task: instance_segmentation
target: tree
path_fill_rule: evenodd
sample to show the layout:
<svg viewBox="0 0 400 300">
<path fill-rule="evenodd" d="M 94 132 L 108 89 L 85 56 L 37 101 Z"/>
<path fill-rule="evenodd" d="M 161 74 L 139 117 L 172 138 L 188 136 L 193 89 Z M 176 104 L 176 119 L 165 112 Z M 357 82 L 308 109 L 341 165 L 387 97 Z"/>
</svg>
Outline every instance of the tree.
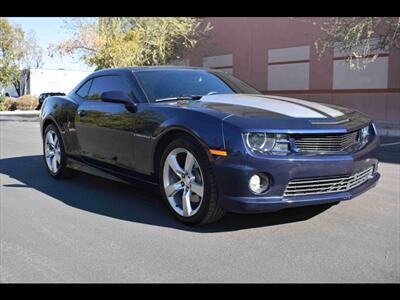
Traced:
<svg viewBox="0 0 400 300">
<path fill-rule="evenodd" d="M 0 83 L 2 87 L 1 94 L 4 94 L 5 89 L 9 84 L 13 84 L 18 94 L 21 95 L 20 80 L 21 70 L 34 67 L 39 68 L 42 64 L 42 56 L 43 54 L 40 46 L 38 45 L 35 34 L 32 32 L 25 34 L 21 27 L 11 25 L 6 18 L 0 18 Z"/>
<path fill-rule="evenodd" d="M 372 62 L 377 58 L 379 51 L 393 47 L 400 48 L 400 17 L 336 17 L 320 28 L 326 33 L 325 37 L 318 39 L 315 43 L 316 49 L 321 57 L 327 48 L 339 50 L 346 57 L 346 61 L 351 69 L 360 69 L 365 68 L 368 63 Z"/>
<path fill-rule="evenodd" d="M 210 23 L 204 24 L 195 18 L 185 17 L 176 18 L 168 17 L 163 18 L 145 17 L 129 18 L 130 24 L 141 32 L 139 37 L 141 44 L 143 47 L 142 57 L 144 65 L 163 65 L 174 59 L 178 59 L 183 50 L 189 48 L 194 48 L 198 42 L 211 28 Z"/>
<path fill-rule="evenodd" d="M 32 31 L 26 33 L 18 26 L 16 26 L 15 29 L 18 34 L 17 42 L 18 44 L 16 60 L 16 64 L 18 67 L 18 71 L 13 73 L 13 78 L 12 83 L 16 91 L 19 96 L 22 94 L 20 77 L 23 70 L 34 68 L 40 68 L 43 64 L 43 50 L 39 45 L 37 41 L 35 33 Z"/>
<path fill-rule="evenodd" d="M 7 86 L 11 83 L 13 79 L 13 75 L 18 72 L 18 67 L 16 61 L 18 54 L 17 48 L 18 44 L 18 33 L 9 23 L 6 18 L 0 18 L 0 77 L 1 91 L 0 95 L 4 95 L 5 90 Z"/>
<path fill-rule="evenodd" d="M 21 69 L 38 68 L 42 67 L 43 63 L 43 51 L 38 42 L 34 31 L 30 31 L 24 35 L 22 53 L 20 62 L 19 62 Z"/>
<path fill-rule="evenodd" d="M 98 18 L 75 18 L 67 21 L 68 28 L 73 34 L 71 38 L 59 44 L 49 46 L 50 55 L 77 55 L 89 65 L 99 68 L 152 65 L 163 65 L 174 59 L 179 58 L 179 54 L 185 49 L 195 47 L 199 39 L 203 37 L 211 28 L 208 24 L 203 24 L 198 18 L 181 17 L 177 18 L 147 17 L 102 17 Z"/>
</svg>

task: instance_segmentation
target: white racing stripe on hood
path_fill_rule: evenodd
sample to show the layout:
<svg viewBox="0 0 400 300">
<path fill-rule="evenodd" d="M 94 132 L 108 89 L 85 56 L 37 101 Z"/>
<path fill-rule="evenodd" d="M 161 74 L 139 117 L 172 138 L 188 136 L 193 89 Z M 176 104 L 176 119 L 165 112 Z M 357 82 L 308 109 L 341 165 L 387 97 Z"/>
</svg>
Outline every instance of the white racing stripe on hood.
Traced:
<svg viewBox="0 0 400 300">
<path fill-rule="evenodd" d="M 308 107 L 317 109 L 318 110 L 331 116 L 332 117 L 337 117 L 345 115 L 341 112 L 337 110 L 321 104 L 319 103 L 304 100 L 293 98 L 286 97 L 274 96 L 270 96 L 277 99 L 282 99 L 282 100 L 291 102 L 301 104 Z M 268 95 L 263 96 L 268 98 Z"/>
<path fill-rule="evenodd" d="M 257 95 L 233 94 L 221 94 L 215 95 L 203 96 L 200 101 L 234 105 L 238 105 L 250 107 L 264 110 L 296 118 L 326 118 L 326 116 L 318 112 L 304 106 L 297 104 L 278 100 L 266 97 L 261 97 Z"/>
</svg>

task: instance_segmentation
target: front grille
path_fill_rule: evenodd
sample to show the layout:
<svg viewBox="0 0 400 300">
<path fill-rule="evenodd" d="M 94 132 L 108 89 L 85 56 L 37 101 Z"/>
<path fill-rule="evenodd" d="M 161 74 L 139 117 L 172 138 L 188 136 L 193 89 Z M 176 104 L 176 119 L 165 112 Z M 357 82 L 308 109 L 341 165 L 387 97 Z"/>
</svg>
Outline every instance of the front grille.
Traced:
<svg viewBox="0 0 400 300">
<path fill-rule="evenodd" d="M 297 135 L 291 136 L 294 138 L 296 147 L 298 152 L 339 152 L 347 150 L 353 146 L 358 144 L 359 138 L 359 131 L 349 133 L 345 134 L 327 135 Z"/>
<path fill-rule="evenodd" d="M 358 173 L 348 176 L 321 177 L 317 178 L 295 179 L 290 181 L 285 189 L 284 196 L 300 196 L 318 194 L 333 193 L 338 192 L 347 191 L 356 187 L 360 185 L 366 181 L 372 176 L 373 172 L 373 165 L 367 169 Z"/>
</svg>

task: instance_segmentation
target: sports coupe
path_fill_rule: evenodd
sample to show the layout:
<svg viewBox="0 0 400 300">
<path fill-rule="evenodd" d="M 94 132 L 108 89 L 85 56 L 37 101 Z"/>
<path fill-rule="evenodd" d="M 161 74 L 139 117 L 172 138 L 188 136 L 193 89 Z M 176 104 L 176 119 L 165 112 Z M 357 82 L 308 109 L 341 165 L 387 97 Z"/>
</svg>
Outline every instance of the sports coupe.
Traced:
<svg viewBox="0 0 400 300">
<path fill-rule="evenodd" d="M 43 141 L 44 161 L 50 176 L 63 179 L 78 170 L 128 183 L 144 181 L 159 187 L 165 203 L 175 217 L 186 224 L 205 224 L 218 220 L 228 211 L 240 213 L 270 212 L 292 207 L 340 202 L 357 196 L 375 185 L 379 178 L 377 152 L 379 140 L 375 126 L 370 118 L 352 109 L 285 97 L 265 95 L 233 76 L 217 70 L 187 67 L 135 67 L 100 70 L 89 75 L 66 96 L 53 96 L 46 99 L 40 111 L 40 128 Z"/>
</svg>

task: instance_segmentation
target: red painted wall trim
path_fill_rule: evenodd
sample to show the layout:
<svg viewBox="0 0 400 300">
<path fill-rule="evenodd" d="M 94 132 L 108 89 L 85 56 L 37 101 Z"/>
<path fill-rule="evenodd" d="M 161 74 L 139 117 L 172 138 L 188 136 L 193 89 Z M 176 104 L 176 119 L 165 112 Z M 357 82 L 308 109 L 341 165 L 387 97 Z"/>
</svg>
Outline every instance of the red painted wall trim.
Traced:
<svg viewBox="0 0 400 300">
<path fill-rule="evenodd" d="M 328 89 L 324 90 L 325 89 L 319 90 L 318 89 L 312 90 L 278 90 L 262 91 L 263 94 L 355 94 L 376 93 L 400 93 L 400 88 L 390 88 L 386 89 L 338 89 L 332 90 Z"/>
</svg>

